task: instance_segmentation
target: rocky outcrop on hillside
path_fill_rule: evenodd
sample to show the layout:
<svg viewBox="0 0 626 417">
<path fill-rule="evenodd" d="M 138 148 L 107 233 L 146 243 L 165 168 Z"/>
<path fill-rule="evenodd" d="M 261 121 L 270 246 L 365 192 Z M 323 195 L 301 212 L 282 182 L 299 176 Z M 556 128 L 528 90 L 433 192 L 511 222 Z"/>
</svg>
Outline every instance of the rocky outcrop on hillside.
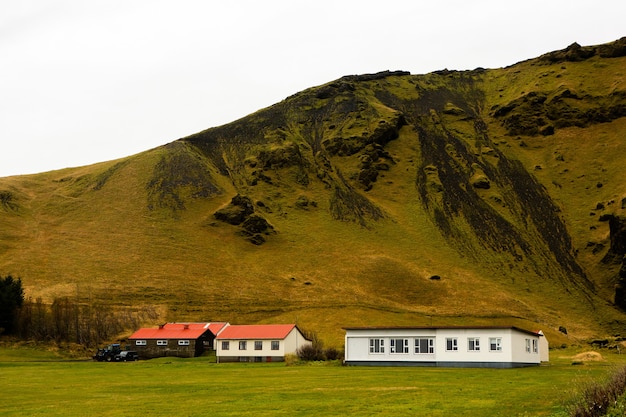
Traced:
<svg viewBox="0 0 626 417">
<path fill-rule="evenodd" d="M 232 225 L 241 227 L 239 233 L 252 243 L 256 245 L 262 245 L 266 240 L 266 236 L 275 233 L 274 228 L 264 217 L 256 213 L 251 199 L 245 196 L 237 195 L 231 199 L 229 205 L 215 212 L 214 215 L 215 219 Z"/>
<path fill-rule="evenodd" d="M 218 220 L 233 225 L 241 225 L 248 217 L 254 213 L 254 207 L 250 198 L 244 196 L 236 195 L 231 200 L 230 204 L 214 213 L 214 217 Z"/>
<path fill-rule="evenodd" d="M 618 40 L 608 43 L 596 46 L 582 46 L 575 42 L 562 50 L 554 51 L 543 55 L 538 58 L 541 61 L 550 63 L 565 62 L 576 62 L 583 61 L 592 57 L 597 56 L 604 58 L 613 58 L 626 56 L 626 37 L 623 37 Z"/>
<path fill-rule="evenodd" d="M 608 220 L 610 236 L 610 246 L 608 252 L 603 258 L 603 262 L 609 264 L 619 264 L 620 268 L 616 280 L 614 299 L 614 304 L 626 311 L 626 216 L 614 215 L 605 215 L 602 220 Z"/>
<path fill-rule="evenodd" d="M 583 128 L 593 124 L 610 122 L 621 117 L 626 117 L 626 91 L 615 91 L 605 96 L 595 96 L 578 94 L 569 89 L 562 89 L 554 92 L 531 92 L 505 105 L 492 108 L 493 114 L 506 127 L 508 134 L 512 136 L 523 135 L 533 136 L 538 135 L 553 135 L 556 129 L 574 126 Z"/>
</svg>

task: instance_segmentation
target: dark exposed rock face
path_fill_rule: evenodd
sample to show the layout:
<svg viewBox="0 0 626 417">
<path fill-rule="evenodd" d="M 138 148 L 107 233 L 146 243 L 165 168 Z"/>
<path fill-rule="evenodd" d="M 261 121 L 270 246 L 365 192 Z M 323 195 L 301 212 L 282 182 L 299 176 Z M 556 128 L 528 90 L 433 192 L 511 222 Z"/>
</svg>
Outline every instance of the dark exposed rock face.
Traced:
<svg viewBox="0 0 626 417">
<path fill-rule="evenodd" d="M 614 58 L 619 57 L 626 56 L 626 37 L 622 37 L 617 41 L 602 45 L 599 45 L 596 49 L 599 56 L 605 58 Z"/>
<path fill-rule="evenodd" d="M 615 287 L 614 300 L 615 305 L 626 311 L 626 216 L 607 215 L 609 223 L 610 237 L 610 247 L 608 252 L 602 261 L 606 263 L 622 263 L 617 278 L 617 283 Z"/>
<path fill-rule="evenodd" d="M 582 47 L 578 43 L 574 42 L 573 44 L 569 45 L 566 49 L 549 53 L 541 57 L 544 60 L 551 62 L 559 62 L 566 61 L 573 62 L 582 61 L 587 59 L 595 55 L 596 51 L 593 47 Z"/>
<path fill-rule="evenodd" d="M 254 211 L 254 207 L 250 198 L 241 195 L 237 195 L 231 199 L 231 203 L 226 207 L 214 213 L 214 217 L 218 220 L 225 222 L 232 225 L 241 225 Z"/>
<path fill-rule="evenodd" d="M 604 257 L 603 262 L 608 263 L 617 263 L 621 262 L 624 255 L 626 255 L 626 217 L 614 215 L 605 215 L 603 218 L 608 219 L 610 235 L 610 247 L 606 256 Z"/>
<path fill-rule="evenodd" d="M 325 150 L 332 156 L 336 155 L 347 156 L 353 155 L 372 144 L 382 146 L 397 138 L 399 134 L 399 130 L 406 124 L 406 120 L 402 115 L 398 114 L 394 121 L 390 123 L 383 121 L 380 122 L 373 132 L 362 136 L 340 137 L 335 137 L 322 142 Z"/>
<path fill-rule="evenodd" d="M 252 243 L 256 245 L 261 245 L 267 240 L 262 236 L 274 233 L 274 228 L 266 219 L 259 215 L 254 213 L 254 206 L 251 199 L 245 196 L 235 195 L 228 206 L 213 213 L 216 219 L 232 225 L 241 225 L 240 235 L 244 236 Z"/>
<path fill-rule="evenodd" d="M 243 229 L 249 234 L 252 235 L 260 233 L 265 233 L 269 231 L 275 229 L 267 221 L 266 219 L 261 216 L 256 214 L 251 214 L 242 224 Z"/>
<path fill-rule="evenodd" d="M 280 168 L 303 164 L 303 158 L 298 147 L 295 143 L 288 143 L 283 146 L 272 149 L 265 149 L 260 151 L 257 157 L 262 168 L 266 169 L 275 168 Z"/>
<path fill-rule="evenodd" d="M 358 176 L 358 180 L 363 186 L 366 191 L 370 190 L 373 184 L 377 179 L 380 171 L 385 171 L 389 170 L 390 164 L 394 164 L 395 162 L 390 154 L 384 150 L 383 146 L 376 143 L 372 143 L 365 147 L 361 156 L 360 170 Z"/>
<path fill-rule="evenodd" d="M 376 80 L 383 79 L 390 76 L 401 76 L 410 75 L 410 72 L 406 71 L 396 70 L 398 71 L 392 71 L 386 70 L 388 71 L 381 71 L 376 73 L 370 74 L 350 75 L 342 77 L 341 80 L 360 81 L 371 81 Z"/>
<path fill-rule="evenodd" d="M 597 46 L 586 46 L 584 47 L 575 42 L 562 50 L 552 52 L 542 55 L 539 59 L 542 61 L 550 63 L 567 62 L 579 62 L 588 59 L 597 55 L 604 58 L 614 58 L 624 56 L 626 56 L 626 37 L 625 37 L 613 42 Z"/>
<path fill-rule="evenodd" d="M 548 136 L 554 134 L 555 129 L 573 126 L 584 127 L 599 123 L 604 123 L 626 116 L 626 96 L 624 92 L 617 91 L 606 96 L 586 96 L 582 97 L 568 89 L 553 93 L 550 99 L 546 93 L 531 92 L 503 106 L 492 108 L 494 117 L 499 118 L 510 136 L 525 135 L 533 136 L 540 135 Z"/>
</svg>

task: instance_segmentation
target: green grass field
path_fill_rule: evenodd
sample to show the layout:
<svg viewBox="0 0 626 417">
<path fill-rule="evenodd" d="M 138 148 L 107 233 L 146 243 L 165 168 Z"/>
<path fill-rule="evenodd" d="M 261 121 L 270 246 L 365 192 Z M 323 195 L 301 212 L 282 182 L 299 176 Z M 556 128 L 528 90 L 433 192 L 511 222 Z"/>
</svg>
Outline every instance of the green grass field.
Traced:
<svg viewBox="0 0 626 417">
<path fill-rule="evenodd" d="M 587 381 L 601 379 L 626 360 L 625 356 L 603 351 L 604 360 L 572 366 L 573 351 L 553 351 L 551 365 L 520 369 L 381 368 L 345 367 L 319 363 L 291 366 L 280 364 L 214 364 L 203 358 L 187 359 L 167 358 L 129 363 L 99 363 L 86 360 L 68 360 L 53 353 L 35 349 L 0 347 L 0 416 L 62 415 L 66 416 L 161 415 L 265 416 L 288 415 L 385 415 L 398 414 L 418 416 L 565 416 L 565 404 Z"/>
</svg>

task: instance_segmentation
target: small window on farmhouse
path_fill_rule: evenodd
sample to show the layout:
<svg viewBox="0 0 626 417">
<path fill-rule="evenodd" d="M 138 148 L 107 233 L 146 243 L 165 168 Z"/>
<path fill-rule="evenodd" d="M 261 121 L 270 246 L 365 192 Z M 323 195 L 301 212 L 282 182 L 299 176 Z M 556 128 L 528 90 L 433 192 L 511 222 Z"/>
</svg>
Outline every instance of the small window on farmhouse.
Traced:
<svg viewBox="0 0 626 417">
<path fill-rule="evenodd" d="M 480 339 L 478 338 L 468 338 L 468 351 L 480 351 Z"/>
<path fill-rule="evenodd" d="M 430 354 L 434 353 L 434 338 L 417 338 L 414 340 L 415 344 L 415 350 L 414 350 L 416 354 Z"/>
<path fill-rule="evenodd" d="M 254 348 L 256 350 L 262 350 L 263 348 L 263 342 L 261 341 L 255 341 Z"/>
<path fill-rule="evenodd" d="M 271 344 L 271 350 L 279 350 L 279 341 L 272 341 Z"/>
<path fill-rule="evenodd" d="M 490 351 L 502 351 L 502 349 L 501 338 L 490 338 L 489 341 Z"/>
<path fill-rule="evenodd" d="M 385 352 L 384 347 L 384 339 L 372 338 L 374 339 L 369 339 L 369 352 L 372 353 L 383 353 Z"/>
<path fill-rule="evenodd" d="M 168 345 L 168 341 L 166 340 L 157 340 L 156 344 L 158 345 L 156 346 L 166 346 Z"/>
<path fill-rule="evenodd" d="M 409 340 L 407 339 L 391 339 L 390 342 L 390 353 L 409 353 Z"/>
<path fill-rule="evenodd" d="M 533 353 L 538 353 L 538 340 L 534 339 L 532 341 L 532 349 Z"/>
<path fill-rule="evenodd" d="M 178 345 L 183 346 L 185 346 L 190 345 L 190 341 L 188 340 L 178 340 Z"/>
<path fill-rule="evenodd" d="M 531 339 L 525 339 L 525 349 L 526 353 L 531 353 Z"/>
<path fill-rule="evenodd" d="M 147 345 L 146 340 L 136 340 L 135 342 L 136 346 L 145 346 Z"/>
<path fill-rule="evenodd" d="M 456 338 L 446 338 L 446 351 L 458 351 L 458 339 Z"/>
<path fill-rule="evenodd" d="M 245 341 L 240 341 L 239 344 L 239 350 L 247 350 L 247 342 Z"/>
<path fill-rule="evenodd" d="M 229 350 L 230 345 L 229 342 L 230 341 L 222 341 L 222 350 Z"/>
</svg>

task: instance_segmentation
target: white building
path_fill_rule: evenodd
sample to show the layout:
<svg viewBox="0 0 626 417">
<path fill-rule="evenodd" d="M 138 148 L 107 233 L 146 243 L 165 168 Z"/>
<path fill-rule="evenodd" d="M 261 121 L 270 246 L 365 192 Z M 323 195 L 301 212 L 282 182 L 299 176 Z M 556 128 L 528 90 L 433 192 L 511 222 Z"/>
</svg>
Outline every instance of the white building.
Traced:
<svg viewBox="0 0 626 417">
<path fill-rule="evenodd" d="M 438 366 L 461 367 L 496 367 L 503 368 L 533 366 L 549 361 L 548 343 L 542 332 L 534 332 L 511 326 L 507 327 L 487 326 L 463 327 L 447 326 L 449 327 L 355 327 L 345 328 L 345 364 L 350 365 L 383 366 Z"/>
<path fill-rule="evenodd" d="M 215 340 L 215 349 L 218 362 L 267 362 L 284 361 L 285 354 L 295 354 L 300 347 L 312 345 L 312 341 L 307 339 L 295 324 L 270 324 L 268 325 L 228 325 L 219 332 Z"/>
</svg>

